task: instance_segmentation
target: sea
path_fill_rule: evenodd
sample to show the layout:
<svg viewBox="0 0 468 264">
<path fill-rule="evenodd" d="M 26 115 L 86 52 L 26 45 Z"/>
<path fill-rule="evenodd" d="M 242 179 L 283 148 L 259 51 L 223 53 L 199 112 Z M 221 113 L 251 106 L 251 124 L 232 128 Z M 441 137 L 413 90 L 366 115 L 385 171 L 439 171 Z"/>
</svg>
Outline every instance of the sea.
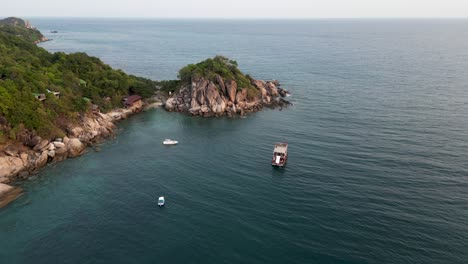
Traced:
<svg viewBox="0 0 468 264">
<path fill-rule="evenodd" d="M 218 55 L 224 55 L 237 61 L 241 70 L 258 79 L 277 79 L 292 95 L 289 99 L 293 105 L 282 109 L 266 109 L 243 118 L 200 118 L 158 109 L 149 110 L 119 123 L 116 137 L 88 150 L 84 156 L 49 165 L 30 180 L 19 182 L 26 194 L 0 211 L 0 263 L 333 263 L 468 263 L 468 19 L 431 19 L 242 20 L 200 20 L 30 18 L 31 23 L 53 40 L 39 45 L 50 52 L 84 52 L 128 73 L 157 80 L 176 79 L 179 68 Z M 289 142 L 289 158 L 286 169 L 277 169 L 270 165 L 275 142 Z M 179 140 L 176 146 L 161 145 L 165 138 Z M 160 209 L 156 203 L 159 196 L 166 196 L 166 206 Z"/>
</svg>

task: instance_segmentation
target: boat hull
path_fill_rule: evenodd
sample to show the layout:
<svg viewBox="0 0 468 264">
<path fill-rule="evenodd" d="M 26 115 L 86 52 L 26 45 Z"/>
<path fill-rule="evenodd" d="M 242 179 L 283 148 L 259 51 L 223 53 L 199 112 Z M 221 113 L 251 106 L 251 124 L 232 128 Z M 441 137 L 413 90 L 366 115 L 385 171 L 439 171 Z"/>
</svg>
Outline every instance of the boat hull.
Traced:
<svg viewBox="0 0 468 264">
<path fill-rule="evenodd" d="M 281 164 L 273 163 L 272 162 L 272 166 L 275 167 L 284 168 L 286 166 L 286 162 L 285 162 Z"/>
</svg>

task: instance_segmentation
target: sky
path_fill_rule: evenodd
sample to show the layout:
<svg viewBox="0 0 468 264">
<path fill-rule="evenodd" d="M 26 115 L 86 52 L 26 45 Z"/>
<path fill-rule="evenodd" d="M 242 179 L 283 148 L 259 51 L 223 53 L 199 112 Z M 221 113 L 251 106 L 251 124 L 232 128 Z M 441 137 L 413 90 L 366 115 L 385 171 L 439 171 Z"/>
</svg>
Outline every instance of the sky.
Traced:
<svg viewBox="0 0 468 264">
<path fill-rule="evenodd" d="M 67 0 L 0 0 L 0 17 L 14 16 L 21 17 L 116 17 L 133 18 L 137 17 L 144 18 L 225 18 L 229 19 L 236 18 L 289 18 L 293 19 L 316 18 L 468 18 L 468 0 L 193 0 Z"/>
</svg>

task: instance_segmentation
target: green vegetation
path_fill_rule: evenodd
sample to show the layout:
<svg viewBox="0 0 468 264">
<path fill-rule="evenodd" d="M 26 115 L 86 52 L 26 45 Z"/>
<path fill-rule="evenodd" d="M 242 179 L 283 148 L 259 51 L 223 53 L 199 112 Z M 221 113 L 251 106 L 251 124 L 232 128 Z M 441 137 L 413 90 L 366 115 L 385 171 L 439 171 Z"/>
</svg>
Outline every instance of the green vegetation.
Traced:
<svg viewBox="0 0 468 264">
<path fill-rule="evenodd" d="M 150 80 L 126 74 L 122 71 L 113 69 L 95 57 L 88 56 L 84 53 L 65 54 L 60 52 L 52 54 L 32 43 L 32 34 L 28 37 L 18 36 L 10 31 L 11 27 L 21 27 L 2 24 L 0 30 L 0 120 L 7 120 L 0 124 L 0 142 L 4 142 L 6 138 L 14 139 L 17 133 L 25 129 L 33 131 L 44 137 L 63 136 L 68 123 L 78 121 L 80 115 L 90 111 L 92 104 L 96 104 L 104 112 L 114 108 L 122 106 L 122 99 L 130 93 L 135 93 L 147 98 L 153 94 L 155 83 Z M 41 101 L 35 98 L 40 94 L 45 95 L 45 100 Z M 52 92 L 60 92 L 60 96 L 56 97 Z"/>
<path fill-rule="evenodd" d="M 253 98 L 258 95 L 259 91 L 254 87 L 252 86 L 251 82 L 252 78 L 248 75 L 244 75 L 238 68 L 237 62 L 222 56 L 217 56 L 195 64 L 190 64 L 181 69 L 178 76 L 182 82 L 189 83 L 194 78 L 198 78 L 202 77 L 210 80 L 216 83 L 216 75 L 220 75 L 224 80 L 228 82 L 232 80 L 236 81 L 238 89 L 247 88 L 249 97 Z"/>
<path fill-rule="evenodd" d="M 166 93 L 173 92 L 179 89 L 183 83 L 182 82 L 181 80 L 165 80 L 157 82 L 157 84 L 160 88 L 159 90 Z"/>
<path fill-rule="evenodd" d="M 13 17 L 9 17 L 0 21 L 0 31 L 15 36 L 22 38 L 26 41 L 32 43 L 36 41 L 40 40 L 44 37 L 40 31 L 36 29 L 32 28 L 28 28 L 26 22 L 21 19 Z"/>
</svg>

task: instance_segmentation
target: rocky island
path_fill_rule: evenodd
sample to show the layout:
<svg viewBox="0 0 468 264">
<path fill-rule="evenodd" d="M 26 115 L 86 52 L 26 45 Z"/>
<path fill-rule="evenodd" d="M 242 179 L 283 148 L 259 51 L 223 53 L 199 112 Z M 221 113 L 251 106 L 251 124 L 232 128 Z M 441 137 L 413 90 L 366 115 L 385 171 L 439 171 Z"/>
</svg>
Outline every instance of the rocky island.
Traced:
<svg viewBox="0 0 468 264">
<path fill-rule="evenodd" d="M 237 67 L 237 62 L 222 56 L 216 56 L 215 58 L 206 60 L 197 64 L 191 64 L 181 69 L 179 73 L 180 80 L 175 83 L 171 92 L 171 97 L 165 101 L 165 108 L 169 111 L 177 111 L 205 117 L 244 115 L 245 113 L 258 111 L 265 106 L 270 107 L 281 107 L 291 104 L 282 98 L 288 96 L 288 91 L 281 88 L 277 80 L 270 81 L 256 80 L 248 75 L 244 75 Z"/>
</svg>

